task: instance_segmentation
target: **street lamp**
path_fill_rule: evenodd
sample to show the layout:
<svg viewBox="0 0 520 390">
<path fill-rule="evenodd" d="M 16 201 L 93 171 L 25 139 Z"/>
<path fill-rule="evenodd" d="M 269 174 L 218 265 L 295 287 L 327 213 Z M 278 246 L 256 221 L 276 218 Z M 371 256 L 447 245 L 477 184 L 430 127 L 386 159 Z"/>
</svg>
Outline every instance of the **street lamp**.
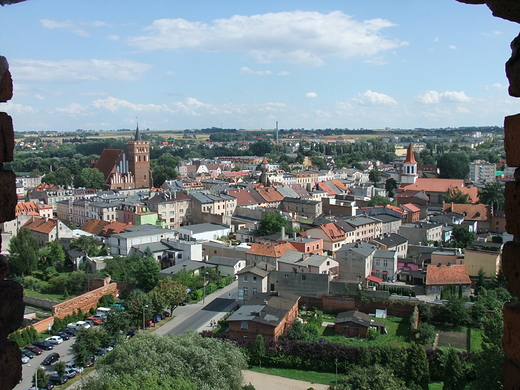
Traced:
<svg viewBox="0 0 520 390">
<path fill-rule="evenodd" d="M 203 280 L 203 305 L 205 304 L 205 300 L 206 292 L 205 288 L 206 286 L 206 277 L 208 274 L 208 272 L 205 272 L 203 275 L 204 279 Z"/>
<path fill-rule="evenodd" d="M 148 308 L 148 305 L 144 305 L 143 308 L 143 333 L 145 329 L 145 309 Z"/>
</svg>

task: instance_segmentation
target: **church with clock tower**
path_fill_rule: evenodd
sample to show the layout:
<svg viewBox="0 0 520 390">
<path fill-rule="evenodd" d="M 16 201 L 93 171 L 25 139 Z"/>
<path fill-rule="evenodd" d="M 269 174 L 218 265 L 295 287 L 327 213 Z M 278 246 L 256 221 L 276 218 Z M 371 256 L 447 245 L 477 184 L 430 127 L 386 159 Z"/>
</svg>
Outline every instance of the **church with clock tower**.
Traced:
<svg viewBox="0 0 520 390">
<path fill-rule="evenodd" d="M 116 149 L 104 149 L 98 161 L 92 166 L 103 172 L 105 179 L 105 188 L 110 190 L 121 189 L 151 188 L 153 184 L 152 175 L 150 168 L 150 142 L 142 140 L 138 125 L 137 124 L 134 140 L 127 143 L 127 151 Z"/>
</svg>

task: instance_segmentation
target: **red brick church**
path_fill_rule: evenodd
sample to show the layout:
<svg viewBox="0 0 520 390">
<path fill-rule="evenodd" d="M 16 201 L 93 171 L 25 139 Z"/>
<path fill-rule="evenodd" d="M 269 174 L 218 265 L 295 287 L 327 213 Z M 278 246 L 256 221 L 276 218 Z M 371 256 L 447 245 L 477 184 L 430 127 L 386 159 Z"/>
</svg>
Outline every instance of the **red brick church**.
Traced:
<svg viewBox="0 0 520 390">
<path fill-rule="evenodd" d="M 100 170 L 104 175 L 106 189 L 112 189 L 152 188 L 152 173 L 150 169 L 150 141 L 142 141 L 138 125 L 137 126 L 134 140 L 127 143 L 127 151 L 116 149 L 104 149 L 98 161 L 92 166 Z"/>
</svg>

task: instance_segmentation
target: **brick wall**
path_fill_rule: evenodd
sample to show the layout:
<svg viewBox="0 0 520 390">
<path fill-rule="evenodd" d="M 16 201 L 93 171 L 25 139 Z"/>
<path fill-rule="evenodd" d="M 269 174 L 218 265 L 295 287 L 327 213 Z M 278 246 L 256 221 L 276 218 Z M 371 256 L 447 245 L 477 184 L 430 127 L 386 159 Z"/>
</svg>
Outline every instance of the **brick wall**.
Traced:
<svg viewBox="0 0 520 390">
<path fill-rule="evenodd" d="M 48 330 L 48 325 L 51 325 L 51 328 L 54 323 L 54 317 L 49 317 L 45 319 L 40 321 L 33 324 L 32 325 L 36 331 L 40 333 L 44 332 Z"/>
</svg>

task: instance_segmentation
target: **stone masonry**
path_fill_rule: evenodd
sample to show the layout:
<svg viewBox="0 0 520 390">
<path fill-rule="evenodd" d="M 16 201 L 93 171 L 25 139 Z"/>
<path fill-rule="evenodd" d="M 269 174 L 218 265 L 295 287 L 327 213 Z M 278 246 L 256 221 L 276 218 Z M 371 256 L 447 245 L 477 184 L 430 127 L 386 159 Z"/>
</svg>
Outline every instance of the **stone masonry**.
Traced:
<svg viewBox="0 0 520 390">
<path fill-rule="evenodd" d="M 507 279 L 507 288 L 516 298 L 520 298 L 520 167 L 520 126 L 520 114 L 506 116 L 504 123 L 505 134 L 504 143 L 506 154 L 507 165 L 516 168 L 514 181 L 506 183 L 505 198 L 506 228 L 507 232 L 514 235 L 514 240 L 505 244 L 502 257 L 503 269 Z M 505 390 L 520 389 L 520 301 L 516 301 L 505 304 L 503 309 L 504 321 L 504 333 L 502 342 L 504 349 L 508 356 L 504 361 L 502 369 L 503 385 Z M 456 0 L 463 3 L 472 4 L 486 4 L 495 16 L 518 23 L 520 23 L 520 2 L 516 0 L 491 0 L 487 1 L 471 0 Z M 509 81 L 509 95 L 513 97 L 520 97 L 520 35 L 511 42 L 511 56 L 505 66 L 506 75 Z"/>
<path fill-rule="evenodd" d="M 0 255 L 0 378 L 0 390 L 13 388 L 20 381 L 22 373 L 21 360 L 21 354 L 17 344 L 7 339 L 9 334 L 17 330 L 22 324 L 24 310 L 23 295 L 23 287 L 16 282 L 4 280 L 10 273 L 7 261 L 4 257 Z M 14 134 L 12 118 L 6 112 L 0 112 L 0 205 L 0 223 L 15 219 L 15 207 L 17 200 L 15 189 L 15 174 L 11 171 L 4 170 L 3 164 L 13 160 L 14 146 Z M 0 56 L 0 103 L 5 103 L 13 97 L 13 84 L 6 57 Z"/>
</svg>

